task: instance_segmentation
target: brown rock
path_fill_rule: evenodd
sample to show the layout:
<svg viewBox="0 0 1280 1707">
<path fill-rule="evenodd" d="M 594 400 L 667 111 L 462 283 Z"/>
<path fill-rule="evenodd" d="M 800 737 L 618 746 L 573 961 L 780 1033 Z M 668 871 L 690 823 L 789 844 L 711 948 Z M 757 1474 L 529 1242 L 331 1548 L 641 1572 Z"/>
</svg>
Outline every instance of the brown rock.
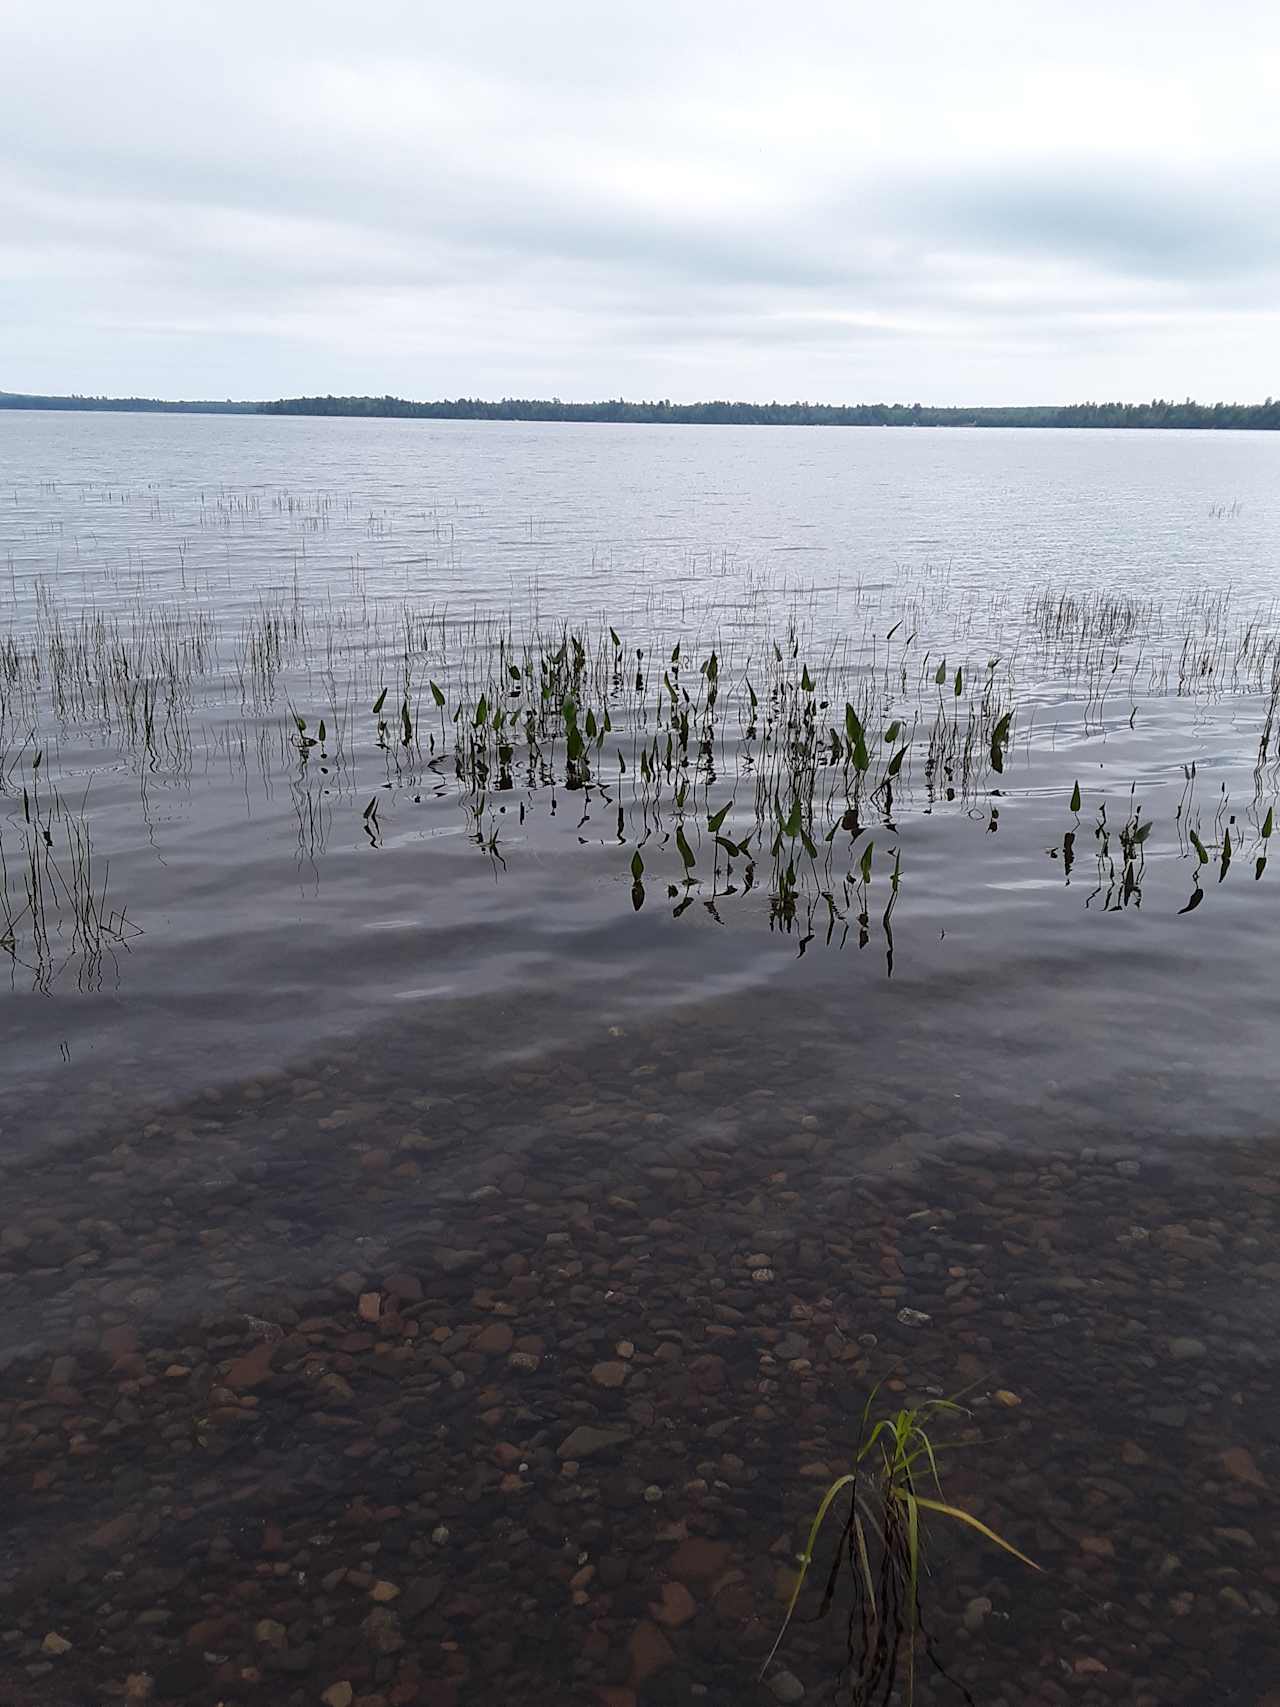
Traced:
<svg viewBox="0 0 1280 1707">
<path fill-rule="evenodd" d="M 670 1628 L 679 1628 L 695 1616 L 697 1605 L 691 1593 L 683 1583 L 676 1581 L 668 1581 L 662 1585 L 660 1602 L 650 1604 L 649 1610 L 656 1621 Z"/>
<path fill-rule="evenodd" d="M 87 1541 L 91 1547 L 106 1551 L 119 1549 L 132 1535 L 137 1526 L 137 1520 L 133 1514 L 126 1512 L 102 1525 L 90 1533 Z"/>
<path fill-rule="evenodd" d="M 674 1577 L 681 1579 L 708 1579 L 719 1575 L 727 1564 L 731 1551 L 730 1544 L 701 1537 L 690 1537 L 679 1545 L 667 1565 Z"/>
<path fill-rule="evenodd" d="M 1102 1537 L 1086 1536 L 1081 1538 L 1080 1545 L 1081 1549 L 1085 1554 L 1093 1557 L 1106 1558 L 1114 1557 L 1115 1547 L 1110 1538 Z"/>
<path fill-rule="evenodd" d="M 383 1606 L 377 1606 L 364 1621 L 362 1628 L 373 1651 L 382 1655 L 394 1654 L 404 1647 L 405 1640 L 400 1631 L 399 1622 L 394 1612 Z"/>
<path fill-rule="evenodd" d="M 556 1450 L 560 1460 L 579 1460 L 613 1448 L 631 1439 L 629 1431 L 600 1429 L 587 1425 L 580 1425 L 571 1432 Z"/>
<path fill-rule="evenodd" d="M 61 1657 L 71 1650 L 72 1643 L 55 1631 L 50 1631 L 45 1637 L 41 1645 L 43 1653 Z"/>
<path fill-rule="evenodd" d="M 514 1342 L 514 1333 L 509 1323 L 498 1321 L 487 1324 L 471 1342 L 471 1350 L 491 1355 L 503 1355 L 509 1352 Z"/>
<path fill-rule="evenodd" d="M 229 1388 L 238 1391 L 254 1388 L 270 1378 L 275 1343 L 268 1341 L 262 1341 L 245 1354 L 234 1361 L 223 1379 L 223 1384 Z"/>
<path fill-rule="evenodd" d="M 1234 1479 L 1248 1485 L 1264 1490 L 1267 1485 L 1249 1451 L 1243 1447 L 1230 1447 L 1222 1452 L 1221 1461 L 1228 1474 Z"/>
<path fill-rule="evenodd" d="M 354 1692 L 350 1681 L 342 1680 L 333 1684 L 323 1692 L 320 1698 L 325 1707 L 351 1707 L 354 1697 Z"/>
<path fill-rule="evenodd" d="M 627 1379 L 628 1371 L 626 1363 L 619 1361 L 600 1362 L 592 1368 L 591 1377 L 594 1383 L 604 1388 L 615 1389 L 621 1387 Z"/>
<path fill-rule="evenodd" d="M 632 1683 L 641 1683 L 674 1662 L 675 1654 L 666 1638 L 654 1623 L 644 1621 L 637 1626 L 628 1643 L 628 1652 L 632 1662 Z"/>
<path fill-rule="evenodd" d="M 376 1323 L 381 1315 L 381 1295 L 377 1292 L 364 1292 L 359 1296 L 357 1309 L 360 1319 L 369 1323 Z"/>
</svg>

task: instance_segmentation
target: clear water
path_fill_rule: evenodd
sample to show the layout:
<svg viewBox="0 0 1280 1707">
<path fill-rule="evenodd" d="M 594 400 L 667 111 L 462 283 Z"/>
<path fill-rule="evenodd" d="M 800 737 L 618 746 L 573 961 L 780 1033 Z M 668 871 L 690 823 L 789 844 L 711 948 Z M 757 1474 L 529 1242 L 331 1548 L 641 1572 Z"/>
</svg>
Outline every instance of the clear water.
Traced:
<svg viewBox="0 0 1280 1707">
<path fill-rule="evenodd" d="M 157 1699 L 315 1698 L 335 1680 L 398 1701 L 749 1699 L 780 1613 L 777 1576 L 822 1483 L 805 1466 L 841 1467 L 868 1391 L 966 1392 L 988 1452 L 955 1454 L 957 1491 L 1053 1571 L 1043 1581 L 953 1536 L 938 1544 L 936 1636 L 949 1666 L 982 1700 L 1253 1700 L 1276 1658 L 1267 1505 L 1276 1459 L 1272 1289 L 1276 882 L 1265 828 L 1277 791 L 1271 706 L 1280 446 L 1270 435 L 582 427 L 0 414 L 1 634 L 42 665 L 5 703 L 1 811 L 12 935 L 1 1002 L 1 1463 L 15 1516 L 0 1561 L 16 1609 L 5 1662 L 29 1692 L 154 1676 Z M 678 809 L 671 778 L 652 824 L 606 744 L 587 790 L 523 778 L 483 799 L 455 774 L 453 714 L 493 672 L 495 622 L 519 636 L 568 624 L 646 655 L 648 705 L 678 641 L 690 691 L 714 648 L 730 713 L 694 795 Z M 874 842 L 871 884 L 841 919 L 771 909 L 768 857 L 752 890 L 716 869 L 711 812 L 731 839 L 755 834 L 760 747 L 743 741 L 745 683 L 810 668 L 841 729 L 845 694 L 883 705 L 872 746 L 901 700 L 914 722 L 895 787 L 830 846 L 849 875 Z M 206 650 L 148 740 L 92 698 L 58 702 L 48 645 L 90 611 L 128 637 L 159 619 Z M 71 873 L 70 824 L 90 839 L 107 937 L 88 952 L 55 875 L 44 943 L 23 914 L 22 863 L 37 789 L 59 791 L 53 863 Z M 929 769 L 928 728 L 977 704 L 988 670 L 1012 716 L 1004 764 L 948 780 Z M 323 1582 L 375 1544 L 378 1577 L 451 1586 L 398 1624 L 402 1648 L 367 1630 L 368 1588 Z M 294 1349 L 235 1421 L 219 1381 L 265 1320 Z M 796 1630 L 783 1657 L 821 1700 L 845 1652 L 834 1618 Z M 296 622 L 276 670 L 246 674 L 245 639 L 269 608 Z M 580 1422 L 629 1435 L 567 1477 L 556 1449 Z M 615 749 L 635 755 L 650 716 L 618 693 Z M 406 610 L 411 621 L 413 749 L 398 740 Z M 469 1344 L 496 1319 L 537 1367 Z M 98 1569 L 76 1561 L 79 1541 L 122 1518 Z M 359 1323 L 349 1277 L 382 1296 L 378 1323 Z M 698 1609 L 673 1623 L 661 1584 L 675 1576 Z M 67 1355 L 70 1397 L 31 1407 Z M 51 1660 L 39 1641 L 66 1622 L 73 1651 Z M 400 1301 L 386 1276 L 409 1270 L 424 1296 Z M 645 900 L 635 908 L 631 856 L 643 847 Z M 261 1618 L 284 1624 L 285 1646 L 257 1641 Z M 627 1364 L 616 1388 L 592 1377 L 599 1363 Z"/>
</svg>

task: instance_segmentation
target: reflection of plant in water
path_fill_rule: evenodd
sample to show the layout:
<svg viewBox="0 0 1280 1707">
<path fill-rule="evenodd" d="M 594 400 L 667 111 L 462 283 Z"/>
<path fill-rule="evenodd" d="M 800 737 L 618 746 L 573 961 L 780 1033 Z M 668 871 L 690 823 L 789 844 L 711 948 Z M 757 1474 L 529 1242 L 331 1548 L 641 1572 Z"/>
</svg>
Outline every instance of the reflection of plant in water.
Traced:
<svg viewBox="0 0 1280 1707">
<path fill-rule="evenodd" d="M 867 1402 L 851 1470 L 835 1479 L 824 1493 L 810 1527 L 780 1632 L 762 1668 L 763 1678 L 793 1619 L 820 1534 L 837 1502 L 847 1495 L 848 1505 L 817 1617 L 828 1612 L 844 1574 L 851 1592 L 847 1637 L 852 1702 L 862 1707 L 890 1701 L 902 1669 L 905 1701 L 913 1699 L 917 1637 L 921 1639 L 928 1659 L 944 1677 L 948 1675 L 937 1656 L 921 1612 L 921 1577 L 925 1542 L 931 1521 L 941 1515 L 966 1526 L 1035 1570 L 1041 1568 L 971 1513 L 943 1499 L 935 1446 L 926 1425 L 938 1416 L 966 1414 L 952 1401 L 937 1400 L 899 1410 L 867 1427 L 875 1392 Z"/>
</svg>

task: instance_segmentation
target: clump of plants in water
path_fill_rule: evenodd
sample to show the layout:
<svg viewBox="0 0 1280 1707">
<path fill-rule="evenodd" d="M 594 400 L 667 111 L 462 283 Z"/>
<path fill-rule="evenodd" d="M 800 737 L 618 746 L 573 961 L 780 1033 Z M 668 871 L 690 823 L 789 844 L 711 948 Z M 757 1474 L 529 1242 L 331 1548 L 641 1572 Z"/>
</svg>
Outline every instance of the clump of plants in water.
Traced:
<svg viewBox="0 0 1280 1707">
<path fill-rule="evenodd" d="M 1013 755 L 1040 764 L 1059 736 L 1048 716 L 1103 738 L 1133 727 L 1144 700 L 1248 695 L 1258 709 L 1252 800 L 1233 808 L 1224 791 L 1210 819 L 1187 794 L 1177 812 L 1177 855 L 1192 871 L 1188 913 L 1232 873 L 1264 874 L 1280 771 L 1280 629 L 1271 610 L 1237 611 L 1229 591 L 1198 592 L 1169 606 L 1116 592 L 1043 590 L 1031 598 L 957 599 L 943 575 L 843 595 L 837 626 L 825 628 L 765 581 L 749 579 L 739 607 L 717 591 L 667 633 L 652 603 L 593 621 L 542 621 L 531 602 L 520 614 L 462 616 L 403 597 L 372 598 L 356 565 L 346 594 L 305 597 L 298 581 L 224 603 L 222 586 L 192 571 L 180 546 L 182 597 L 167 605 L 105 582 L 106 608 L 68 605 L 47 581 L 10 579 L 12 625 L 0 637 L 0 770 L 7 747 L 116 749 L 137 777 L 145 815 L 151 784 L 194 784 L 215 757 L 248 786 L 254 761 L 268 802 L 282 774 L 298 821 L 298 858 L 313 863 L 343 826 L 372 849 L 402 847 L 414 807 L 456 807 L 472 842 L 499 871 L 521 865 L 510 844 L 554 827 L 584 847 L 613 850 L 621 904 L 727 925 L 735 907 L 796 945 L 882 942 L 892 971 L 895 908 L 916 870 L 908 824 L 951 807 L 999 831 Z M 1092 881 L 1091 909 L 1133 916 L 1168 847 L 1151 798 L 1121 803 L 1095 790 L 1085 824 L 1076 799 L 1058 845 L 1044 848 L 1067 884 Z M 270 514 L 317 533 L 339 512 L 332 497 L 224 495 L 200 503 L 200 528 L 256 531 Z M 9 917 L 35 918 L 25 886 Z"/>
<path fill-rule="evenodd" d="M 777 1638 L 761 1670 L 762 1679 L 776 1656 L 795 1615 L 820 1536 L 843 1501 L 848 1502 L 817 1617 L 827 1615 L 843 1582 L 850 1592 L 846 1641 L 850 1699 L 857 1707 L 877 1707 L 890 1701 L 899 1685 L 905 1702 L 913 1701 L 918 1645 L 939 1674 L 953 1682 L 938 1656 L 924 1617 L 922 1583 L 929 1532 L 940 1518 L 962 1525 L 1035 1570 L 1042 1568 L 970 1512 L 944 1499 L 931 1427 L 935 1418 L 966 1413 L 954 1401 L 936 1400 L 902 1408 L 870 1424 L 875 1391 L 866 1405 L 851 1469 L 835 1479 L 823 1494 L 798 1561 L 800 1567 Z M 972 1699 L 959 1683 L 955 1684 L 967 1701 Z"/>
<path fill-rule="evenodd" d="M 96 857 L 82 800 L 78 810 L 66 802 L 56 786 L 42 776 L 43 750 L 35 752 L 24 771 L 0 763 L 0 954 L 7 956 L 14 971 L 21 966 L 37 991 L 47 993 L 64 970 L 71 967 L 82 991 L 99 987 L 105 960 L 142 932 L 109 897 L 109 867 Z"/>
</svg>

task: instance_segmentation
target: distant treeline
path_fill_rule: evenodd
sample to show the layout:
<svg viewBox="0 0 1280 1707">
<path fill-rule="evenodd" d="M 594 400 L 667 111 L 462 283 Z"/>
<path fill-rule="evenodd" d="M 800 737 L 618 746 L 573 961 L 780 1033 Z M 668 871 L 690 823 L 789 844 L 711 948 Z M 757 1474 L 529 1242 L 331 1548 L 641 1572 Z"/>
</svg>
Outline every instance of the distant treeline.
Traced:
<svg viewBox="0 0 1280 1707">
<path fill-rule="evenodd" d="M 1263 404 L 1216 403 L 1212 405 L 1157 399 L 1145 403 L 1089 402 L 1065 406 L 990 407 L 941 407 L 895 403 L 836 405 L 805 403 L 752 403 L 719 401 L 676 405 L 669 401 L 576 403 L 534 399 L 410 401 L 393 397 L 327 397 L 289 398 L 261 405 L 264 414 L 323 415 L 514 421 L 558 421 L 757 425 L 1043 427 L 1094 428 L 1215 428 L 1280 429 L 1280 403 L 1269 397 Z"/>
<path fill-rule="evenodd" d="M 163 400 L 137 397 L 123 398 L 98 397 L 77 395 L 58 396 L 0 391 L 0 409 L 119 412 L 250 414 L 260 413 L 264 406 L 256 402 L 205 400 Z"/>
<path fill-rule="evenodd" d="M 61 397 L 0 392 L 0 408 L 25 409 L 524 421 L 677 424 L 1051 428 L 1216 429 L 1280 430 L 1280 402 L 1270 397 L 1260 404 L 1176 402 L 1157 398 L 1145 403 L 1090 402 L 1061 406 L 939 407 L 897 403 L 841 405 L 806 403 L 756 403 L 717 401 L 681 405 L 665 400 L 630 402 L 619 399 L 594 403 L 508 398 L 496 401 L 464 398 L 417 402 L 390 396 L 366 397 L 311 396 L 264 402 L 208 401 L 167 401 L 147 398 Z"/>
</svg>

